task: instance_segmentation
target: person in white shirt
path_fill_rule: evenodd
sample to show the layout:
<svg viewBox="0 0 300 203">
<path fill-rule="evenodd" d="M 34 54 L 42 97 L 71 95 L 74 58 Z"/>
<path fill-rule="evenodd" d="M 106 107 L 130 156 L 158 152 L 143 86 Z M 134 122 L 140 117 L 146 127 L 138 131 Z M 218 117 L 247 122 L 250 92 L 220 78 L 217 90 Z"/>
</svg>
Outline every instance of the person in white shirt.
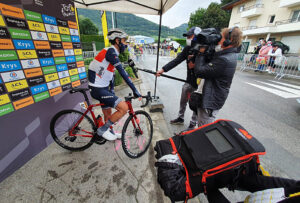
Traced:
<svg viewBox="0 0 300 203">
<path fill-rule="evenodd" d="M 268 55 L 269 56 L 270 56 L 269 62 L 268 65 L 268 70 L 267 70 L 269 73 L 274 72 L 276 67 L 280 67 L 281 65 L 282 59 L 283 55 L 282 57 L 282 52 L 281 48 L 279 48 L 278 44 L 274 43 L 272 47 L 273 48 L 269 50 Z"/>
</svg>

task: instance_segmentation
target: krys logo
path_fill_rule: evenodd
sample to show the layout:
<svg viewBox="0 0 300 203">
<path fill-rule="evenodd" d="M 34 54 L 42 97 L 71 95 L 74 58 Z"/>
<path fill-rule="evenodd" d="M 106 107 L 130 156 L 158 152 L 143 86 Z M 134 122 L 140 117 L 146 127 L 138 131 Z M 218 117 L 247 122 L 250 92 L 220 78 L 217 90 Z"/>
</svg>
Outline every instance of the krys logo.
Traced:
<svg viewBox="0 0 300 203">
<path fill-rule="evenodd" d="M 75 15 L 75 11 L 74 13 L 75 10 L 73 6 L 71 5 L 73 4 L 61 4 L 62 6 L 61 12 L 64 17 L 73 16 Z"/>
</svg>

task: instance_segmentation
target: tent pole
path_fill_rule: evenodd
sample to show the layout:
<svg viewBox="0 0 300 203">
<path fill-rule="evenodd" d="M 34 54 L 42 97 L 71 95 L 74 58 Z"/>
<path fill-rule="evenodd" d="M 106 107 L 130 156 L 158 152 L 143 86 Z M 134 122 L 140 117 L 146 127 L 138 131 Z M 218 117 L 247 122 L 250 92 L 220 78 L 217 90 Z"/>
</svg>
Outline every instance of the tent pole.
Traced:
<svg viewBox="0 0 300 203">
<path fill-rule="evenodd" d="M 118 28 L 117 21 L 117 12 L 113 13 L 115 14 L 115 27 Z"/>
<path fill-rule="evenodd" d="M 156 69 L 156 73 L 158 70 L 159 57 L 160 45 L 161 29 L 162 15 L 162 6 L 161 4 L 160 17 L 159 28 L 158 41 L 157 54 Z M 154 97 L 156 97 L 156 93 L 157 81 L 157 75 L 155 78 L 155 84 L 154 93 Z M 162 0 L 161 3 L 162 5 Z"/>
</svg>

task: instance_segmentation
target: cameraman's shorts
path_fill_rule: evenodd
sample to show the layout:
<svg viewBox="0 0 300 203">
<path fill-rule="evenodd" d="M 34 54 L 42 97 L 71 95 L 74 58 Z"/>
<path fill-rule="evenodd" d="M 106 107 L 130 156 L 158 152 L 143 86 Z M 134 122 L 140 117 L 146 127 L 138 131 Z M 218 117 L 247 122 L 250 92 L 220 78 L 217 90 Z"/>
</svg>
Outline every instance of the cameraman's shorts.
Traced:
<svg viewBox="0 0 300 203">
<path fill-rule="evenodd" d="M 103 108 L 101 109 L 115 108 L 122 100 L 115 95 L 114 92 L 109 89 L 109 85 L 108 87 L 102 87 L 104 88 L 90 86 L 89 87 L 91 90 L 91 96 L 95 99 L 99 101 L 101 103 L 105 105 L 100 106 Z"/>
</svg>

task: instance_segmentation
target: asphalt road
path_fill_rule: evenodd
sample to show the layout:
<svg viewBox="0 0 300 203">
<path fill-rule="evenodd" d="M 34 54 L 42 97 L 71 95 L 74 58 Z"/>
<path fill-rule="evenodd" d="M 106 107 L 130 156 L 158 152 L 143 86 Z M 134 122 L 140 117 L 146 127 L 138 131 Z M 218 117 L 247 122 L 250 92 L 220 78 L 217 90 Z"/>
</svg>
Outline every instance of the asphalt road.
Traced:
<svg viewBox="0 0 300 203">
<path fill-rule="evenodd" d="M 229 96 L 224 106 L 219 113 L 217 118 L 229 119 L 238 122 L 243 126 L 265 146 L 267 154 L 261 158 L 263 166 L 274 176 L 279 176 L 299 179 L 300 175 L 300 105 L 296 100 L 300 95 L 300 81 L 288 79 L 275 80 L 273 75 L 250 72 L 240 72 L 238 67 L 232 85 Z M 164 116 L 167 121 L 170 132 L 178 132 L 187 128 L 192 114 L 191 110 L 187 107 L 185 118 L 185 124 L 180 126 L 169 125 L 169 121 L 177 117 L 182 86 L 182 82 L 160 77 L 157 84 L 157 93 L 164 105 Z M 136 65 L 145 68 L 155 71 L 156 60 L 156 56 L 148 55 Z M 186 63 L 184 62 L 175 68 L 166 74 L 184 79 L 186 78 Z M 154 88 L 155 75 L 140 72 L 143 78 L 143 82 L 146 83 Z M 159 69 L 172 59 L 169 57 L 160 57 L 159 64 Z M 165 135 L 166 138 L 173 135 Z"/>
</svg>

